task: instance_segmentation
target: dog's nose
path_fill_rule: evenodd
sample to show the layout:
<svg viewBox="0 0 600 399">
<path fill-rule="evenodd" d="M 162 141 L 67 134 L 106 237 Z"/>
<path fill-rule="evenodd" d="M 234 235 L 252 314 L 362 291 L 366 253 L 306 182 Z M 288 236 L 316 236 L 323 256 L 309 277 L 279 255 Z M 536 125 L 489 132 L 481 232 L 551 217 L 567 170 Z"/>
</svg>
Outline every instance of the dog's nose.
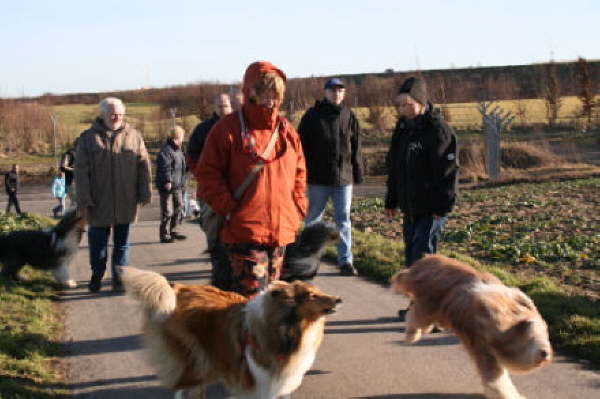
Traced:
<svg viewBox="0 0 600 399">
<path fill-rule="evenodd" d="M 336 304 L 342 303 L 343 302 L 341 298 L 338 297 L 336 300 Z"/>
<path fill-rule="evenodd" d="M 541 350 L 540 349 L 539 354 L 541 360 L 545 360 L 549 357 L 549 353 L 545 350 Z"/>
</svg>

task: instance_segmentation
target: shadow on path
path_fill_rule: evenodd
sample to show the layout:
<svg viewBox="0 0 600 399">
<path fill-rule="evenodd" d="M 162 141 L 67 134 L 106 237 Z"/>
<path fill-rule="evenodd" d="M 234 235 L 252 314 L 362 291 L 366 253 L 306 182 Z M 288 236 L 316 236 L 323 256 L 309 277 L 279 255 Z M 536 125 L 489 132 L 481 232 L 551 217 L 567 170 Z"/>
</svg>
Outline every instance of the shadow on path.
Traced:
<svg viewBox="0 0 600 399">
<path fill-rule="evenodd" d="M 382 395 L 368 396 L 354 397 L 357 399 L 485 399 L 485 396 L 480 394 L 451 394 L 443 393 L 445 394 L 431 393 L 423 393 L 421 394 L 396 394 Z"/>
<path fill-rule="evenodd" d="M 115 378 L 98 380 L 88 381 L 69 385 L 69 389 L 80 389 L 110 385 L 115 384 L 124 384 L 140 382 L 154 381 L 158 381 L 156 375 L 152 375 L 148 374 L 148 375 L 137 376 L 135 377 Z"/>
<path fill-rule="evenodd" d="M 104 353 L 125 352 L 139 350 L 143 348 L 142 335 L 138 334 L 134 335 L 103 339 L 91 340 L 75 341 L 66 343 L 68 353 L 72 353 L 76 356 Z"/>
</svg>

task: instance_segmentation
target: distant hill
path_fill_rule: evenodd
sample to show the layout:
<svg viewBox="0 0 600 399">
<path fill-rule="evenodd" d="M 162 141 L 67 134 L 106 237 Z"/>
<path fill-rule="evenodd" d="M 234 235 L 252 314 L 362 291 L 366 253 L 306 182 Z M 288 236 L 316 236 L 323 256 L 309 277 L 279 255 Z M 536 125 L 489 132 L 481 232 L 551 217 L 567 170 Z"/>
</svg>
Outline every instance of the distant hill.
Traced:
<svg viewBox="0 0 600 399">
<path fill-rule="evenodd" d="M 334 75 L 346 79 L 349 93 L 354 97 L 353 105 L 372 105 L 378 102 L 389 103 L 401 81 L 408 76 L 417 74 L 423 77 L 428 83 L 430 95 L 434 101 L 440 103 L 469 102 L 481 100 L 490 100 L 543 98 L 548 67 L 548 63 L 541 64 L 517 65 L 412 71 L 388 71 L 381 73 L 370 73 Z M 93 93 L 80 93 L 60 95 L 47 94 L 40 97 L 21 99 L 15 101 L 35 101 L 49 105 L 72 104 L 96 104 L 103 98 L 109 96 L 118 96 L 128 103 L 157 103 L 164 109 L 175 106 L 182 114 L 199 113 L 202 117 L 211 112 L 213 99 L 217 93 L 230 90 L 231 85 L 211 83 L 199 83 L 172 87 Z M 293 103 L 300 107 L 305 107 L 322 95 L 322 84 L 329 76 L 290 79 L 288 83 L 287 104 Z M 577 70 L 577 61 L 555 62 L 560 91 L 562 96 L 575 96 L 579 94 L 576 76 Z M 600 88 L 600 60 L 587 60 L 589 77 L 596 93 Z"/>
</svg>

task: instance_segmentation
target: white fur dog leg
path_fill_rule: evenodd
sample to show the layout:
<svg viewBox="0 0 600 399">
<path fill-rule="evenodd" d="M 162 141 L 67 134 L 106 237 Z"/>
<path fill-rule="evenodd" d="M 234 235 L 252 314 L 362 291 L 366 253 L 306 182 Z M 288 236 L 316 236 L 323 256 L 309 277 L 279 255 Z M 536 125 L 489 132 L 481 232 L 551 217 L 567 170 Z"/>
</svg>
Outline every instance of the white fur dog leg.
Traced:
<svg viewBox="0 0 600 399">
<path fill-rule="evenodd" d="M 486 398 L 491 399 L 526 399 L 525 397 L 520 395 L 517 390 L 512 381 L 507 371 L 504 369 L 501 374 L 497 379 L 489 381 L 484 381 L 484 386 L 485 394 Z"/>
<path fill-rule="evenodd" d="M 421 339 L 422 334 L 422 330 L 414 325 L 416 324 L 414 310 L 415 312 L 415 306 L 411 306 L 406 316 L 406 320 L 407 324 L 406 329 L 405 342 L 410 343 L 414 343 Z"/>
<path fill-rule="evenodd" d="M 64 286 L 70 288 L 74 288 L 78 285 L 77 284 L 74 280 L 70 279 L 69 275 L 68 266 L 64 264 L 59 267 L 53 271 L 53 273 L 57 281 L 59 282 Z"/>
</svg>

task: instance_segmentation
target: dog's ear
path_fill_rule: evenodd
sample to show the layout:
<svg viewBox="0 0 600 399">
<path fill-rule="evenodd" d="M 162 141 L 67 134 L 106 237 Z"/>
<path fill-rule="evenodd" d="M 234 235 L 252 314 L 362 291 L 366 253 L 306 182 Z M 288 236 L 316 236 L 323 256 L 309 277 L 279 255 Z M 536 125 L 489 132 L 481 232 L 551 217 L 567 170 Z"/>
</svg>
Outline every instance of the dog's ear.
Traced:
<svg viewBox="0 0 600 399">
<path fill-rule="evenodd" d="M 524 335 L 528 333 L 531 328 L 533 323 L 529 320 L 522 320 L 514 325 L 510 330 L 516 335 Z"/>
<path fill-rule="evenodd" d="M 526 337 L 529 333 L 532 323 L 530 320 L 521 320 L 505 331 L 498 337 L 498 344 L 502 345 L 509 342 L 513 342 L 521 337 Z"/>
</svg>

